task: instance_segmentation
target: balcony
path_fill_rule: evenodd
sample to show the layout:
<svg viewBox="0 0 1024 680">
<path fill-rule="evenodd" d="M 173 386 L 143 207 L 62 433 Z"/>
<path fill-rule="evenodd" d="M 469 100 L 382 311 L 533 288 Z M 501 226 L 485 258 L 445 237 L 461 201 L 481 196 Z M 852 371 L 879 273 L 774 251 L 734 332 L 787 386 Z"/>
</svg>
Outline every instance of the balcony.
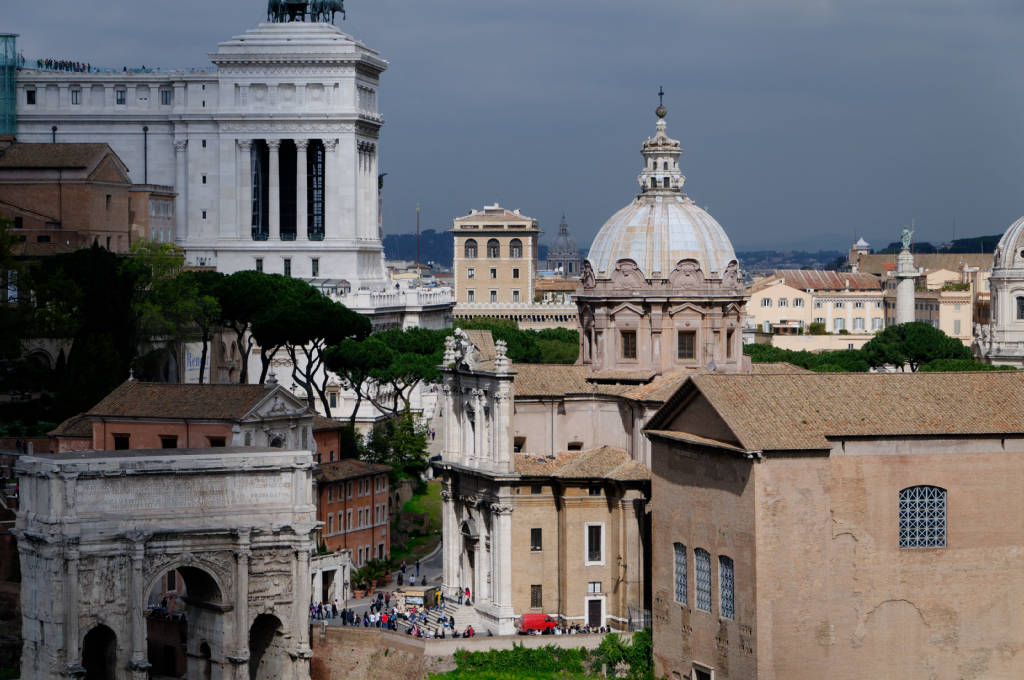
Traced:
<svg viewBox="0 0 1024 680">
<path fill-rule="evenodd" d="M 280 233 L 280 241 L 296 241 L 296 233 Z"/>
<path fill-rule="evenodd" d="M 264 241 L 268 240 L 269 234 L 254 228 L 252 231 L 252 239 L 256 241 Z"/>
<path fill-rule="evenodd" d="M 324 232 L 318 232 L 308 231 L 307 236 L 308 240 L 313 241 L 320 241 L 324 240 Z"/>
</svg>

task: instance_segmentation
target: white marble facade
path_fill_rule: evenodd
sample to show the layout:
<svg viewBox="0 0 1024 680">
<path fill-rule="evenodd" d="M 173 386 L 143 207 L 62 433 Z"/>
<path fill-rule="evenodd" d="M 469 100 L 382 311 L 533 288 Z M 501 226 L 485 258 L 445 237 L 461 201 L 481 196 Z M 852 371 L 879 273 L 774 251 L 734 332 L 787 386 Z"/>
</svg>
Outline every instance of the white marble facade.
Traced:
<svg viewBox="0 0 1024 680">
<path fill-rule="evenodd" d="M 253 268 L 321 281 L 340 290 L 383 289 L 386 283 L 379 219 L 378 174 L 378 137 L 383 120 L 376 105 L 379 77 L 388 64 L 378 53 L 329 23 L 265 23 L 219 45 L 209 69 L 116 71 L 84 73 L 21 68 L 17 83 L 19 139 L 26 142 L 108 142 L 128 167 L 132 182 L 173 186 L 176 192 L 174 241 L 185 248 L 189 264 L 213 266 L 226 273 Z"/>
</svg>

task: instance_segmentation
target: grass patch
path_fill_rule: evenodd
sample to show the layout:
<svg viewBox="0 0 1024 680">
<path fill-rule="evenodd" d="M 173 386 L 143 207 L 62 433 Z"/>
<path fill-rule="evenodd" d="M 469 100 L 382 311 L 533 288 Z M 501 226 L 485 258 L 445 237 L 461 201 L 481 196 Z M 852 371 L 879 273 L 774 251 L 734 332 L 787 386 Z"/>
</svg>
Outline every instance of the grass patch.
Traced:
<svg viewBox="0 0 1024 680">
<path fill-rule="evenodd" d="M 416 494 L 405 503 L 403 511 L 421 514 L 425 513 L 429 515 L 431 528 L 441 528 L 441 480 L 433 480 L 425 484 L 425 491 L 421 494 Z"/>
<path fill-rule="evenodd" d="M 441 483 L 439 479 L 425 483 L 419 493 L 414 494 L 403 506 L 403 513 L 426 514 L 429 518 L 429 530 L 425 533 L 411 534 L 402 546 L 392 545 L 391 556 L 392 564 L 397 564 L 404 560 L 408 562 L 412 562 L 429 554 L 436 548 L 441 539 Z M 392 530 L 394 535 L 396 527 L 393 523 Z"/>
</svg>

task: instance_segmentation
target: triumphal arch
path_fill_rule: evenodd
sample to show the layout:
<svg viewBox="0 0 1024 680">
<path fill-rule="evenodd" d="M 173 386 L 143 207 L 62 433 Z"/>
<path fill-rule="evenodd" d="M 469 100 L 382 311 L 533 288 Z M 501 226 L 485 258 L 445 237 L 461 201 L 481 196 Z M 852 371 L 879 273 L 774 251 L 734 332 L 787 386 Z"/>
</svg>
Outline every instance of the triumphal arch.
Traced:
<svg viewBox="0 0 1024 680">
<path fill-rule="evenodd" d="M 18 464 L 21 497 L 16 526 L 22 573 L 23 648 L 21 678 L 28 680 L 74 677 L 140 680 L 149 677 L 185 677 L 198 680 L 307 679 L 309 674 L 308 606 L 310 594 L 310 553 L 314 550 L 315 510 L 312 498 L 312 458 L 310 452 L 241 448 L 77 452 L 23 457 Z"/>
</svg>

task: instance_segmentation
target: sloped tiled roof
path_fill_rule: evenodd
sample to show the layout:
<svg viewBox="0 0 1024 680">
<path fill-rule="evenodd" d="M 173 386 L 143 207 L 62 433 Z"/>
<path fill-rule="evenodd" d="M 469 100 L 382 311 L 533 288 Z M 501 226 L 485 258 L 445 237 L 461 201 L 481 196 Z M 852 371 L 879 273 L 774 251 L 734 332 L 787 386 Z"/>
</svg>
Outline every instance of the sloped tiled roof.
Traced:
<svg viewBox="0 0 1024 680">
<path fill-rule="evenodd" d="M 315 474 L 318 481 L 338 481 L 372 474 L 388 472 L 392 469 L 391 466 L 381 464 L 369 463 L 356 459 L 344 459 L 337 461 L 321 464 L 315 469 Z"/>
<path fill-rule="evenodd" d="M 1024 434 L 1024 372 L 966 372 L 962 373 L 839 374 L 697 375 L 691 378 L 694 387 L 702 393 L 746 450 L 819 450 L 828 448 L 827 436 L 926 436 Z M 662 424 L 652 422 L 652 429 L 665 429 Z"/>
<path fill-rule="evenodd" d="M 787 362 L 761 362 L 752 364 L 752 373 L 760 375 L 795 374 L 804 374 L 813 373 L 813 371 L 801 367 Z"/>
<path fill-rule="evenodd" d="M 70 438 L 92 438 L 92 421 L 87 418 L 84 414 L 78 414 L 70 417 L 61 423 L 55 428 L 47 433 L 48 436 Z"/>
<path fill-rule="evenodd" d="M 343 429 L 347 424 L 334 418 L 328 418 L 315 413 L 313 420 L 313 431 L 329 431 Z"/>
<path fill-rule="evenodd" d="M 102 155 L 110 151 L 110 147 L 104 143 L 27 143 L 17 142 L 0 155 L 0 169 L 43 168 L 87 168 L 98 160 L 98 156 Z"/>
<path fill-rule="evenodd" d="M 231 420 L 243 417 L 267 396 L 272 389 L 259 385 L 217 384 L 212 385 L 156 383 L 125 381 L 91 409 L 86 415 L 95 416 L 151 418 L 181 418 L 215 420 Z"/>
<path fill-rule="evenodd" d="M 551 477 L 563 479 L 610 479 L 618 481 L 642 481 L 650 478 L 649 471 L 640 463 L 631 459 L 625 451 L 617 447 L 604 446 L 585 451 L 561 452 L 555 456 L 536 456 L 525 454 L 516 454 L 514 464 L 516 473 L 523 476 L 544 477 Z"/>
<path fill-rule="evenodd" d="M 632 387 L 622 395 L 626 398 L 639 401 L 663 402 L 673 395 L 692 373 L 688 371 L 677 371 L 659 376 L 647 384 Z"/>
<path fill-rule="evenodd" d="M 752 284 L 752 290 L 759 290 L 777 280 L 781 280 L 785 285 L 798 290 L 835 291 L 846 290 L 881 290 L 881 282 L 878 277 L 870 273 L 839 272 L 827 270 L 775 270 L 772 274 Z"/>
<path fill-rule="evenodd" d="M 516 397 L 535 396 L 556 396 L 571 393 L 588 393 L 594 391 L 594 386 L 586 380 L 590 372 L 589 367 L 580 365 L 546 364 L 527 364 L 514 364 L 513 368 L 516 372 L 514 383 Z"/>
</svg>

